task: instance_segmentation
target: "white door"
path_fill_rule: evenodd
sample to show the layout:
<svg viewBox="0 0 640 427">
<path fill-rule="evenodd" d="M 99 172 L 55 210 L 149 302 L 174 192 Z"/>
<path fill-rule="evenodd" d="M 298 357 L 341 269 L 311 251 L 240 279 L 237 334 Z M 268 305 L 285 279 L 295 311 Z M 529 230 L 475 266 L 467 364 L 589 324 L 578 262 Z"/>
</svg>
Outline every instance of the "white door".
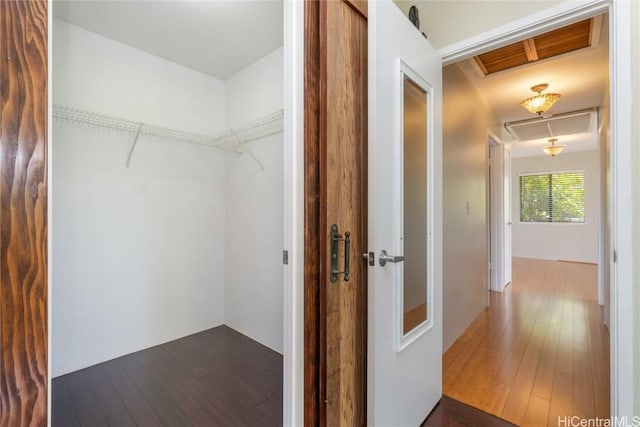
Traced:
<svg viewBox="0 0 640 427">
<path fill-rule="evenodd" d="M 369 254 L 368 357 L 368 424 L 378 426 L 419 426 L 442 396 L 442 105 L 442 64 L 439 54 L 390 0 L 369 2 L 369 230 L 369 250 L 375 254 L 374 266 Z M 383 250 L 387 253 L 385 265 L 381 265 Z"/>
<path fill-rule="evenodd" d="M 510 146 L 506 145 L 504 147 L 504 195 L 503 199 L 504 203 L 504 215 L 505 221 L 504 230 L 504 282 L 502 286 L 503 288 L 512 281 L 512 212 L 512 190 L 511 167 L 511 159 Z M 515 185 L 519 185 L 517 182 Z"/>
</svg>

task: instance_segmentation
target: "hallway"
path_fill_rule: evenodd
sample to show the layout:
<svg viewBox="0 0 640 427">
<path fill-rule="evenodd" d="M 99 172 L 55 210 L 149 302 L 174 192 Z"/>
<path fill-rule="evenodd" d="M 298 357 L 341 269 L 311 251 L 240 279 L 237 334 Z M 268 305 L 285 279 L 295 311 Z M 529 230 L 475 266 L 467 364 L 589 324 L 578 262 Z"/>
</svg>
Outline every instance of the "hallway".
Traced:
<svg viewBox="0 0 640 427">
<path fill-rule="evenodd" d="M 608 417 L 610 413 L 609 390 L 609 334 L 601 321 L 601 310 L 597 300 L 597 265 L 518 258 L 513 258 L 513 280 L 503 293 L 491 292 L 491 306 L 481 313 L 478 317 L 443 356 L 443 393 L 448 396 L 521 426 L 558 426 L 558 417 L 575 415 L 585 418 Z"/>
</svg>

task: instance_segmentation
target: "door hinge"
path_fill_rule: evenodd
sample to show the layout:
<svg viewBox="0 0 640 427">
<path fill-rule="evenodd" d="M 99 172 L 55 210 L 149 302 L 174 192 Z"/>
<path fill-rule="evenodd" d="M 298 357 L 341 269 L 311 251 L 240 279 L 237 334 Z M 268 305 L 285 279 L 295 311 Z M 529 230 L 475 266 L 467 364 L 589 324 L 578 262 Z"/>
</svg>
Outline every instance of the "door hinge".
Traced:
<svg viewBox="0 0 640 427">
<path fill-rule="evenodd" d="M 617 254 L 616 250 L 613 250 L 613 262 L 616 263 L 617 263 Z"/>
<path fill-rule="evenodd" d="M 284 265 L 288 265 L 288 250 L 283 250 L 283 263 Z"/>
</svg>

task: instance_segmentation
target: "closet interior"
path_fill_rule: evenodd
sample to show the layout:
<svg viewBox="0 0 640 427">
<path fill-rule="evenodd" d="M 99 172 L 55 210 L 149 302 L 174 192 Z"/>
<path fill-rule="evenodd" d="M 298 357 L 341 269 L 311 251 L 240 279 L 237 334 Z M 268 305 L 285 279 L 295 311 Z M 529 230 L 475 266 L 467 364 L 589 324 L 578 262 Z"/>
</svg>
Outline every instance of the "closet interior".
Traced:
<svg viewBox="0 0 640 427">
<path fill-rule="evenodd" d="M 51 357 L 52 425 L 280 425 L 282 421 L 283 291 L 283 25 L 281 1 L 90 1 L 55 1 L 53 5 L 52 46 L 52 207 Z"/>
</svg>

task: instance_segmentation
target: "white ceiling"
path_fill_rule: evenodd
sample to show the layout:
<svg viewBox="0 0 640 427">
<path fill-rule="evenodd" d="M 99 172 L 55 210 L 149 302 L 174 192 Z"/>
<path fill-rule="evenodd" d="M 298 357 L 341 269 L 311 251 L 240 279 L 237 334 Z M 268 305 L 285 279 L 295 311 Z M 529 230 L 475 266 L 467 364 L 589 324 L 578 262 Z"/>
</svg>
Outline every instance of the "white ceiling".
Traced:
<svg viewBox="0 0 640 427">
<path fill-rule="evenodd" d="M 522 67 L 482 77 L 476 71 L 468 60 L 458 64 L 497 116 L 501 123 L 536 118 L 535 114 L 530 113 L 518 105 L 519 101 L 534 94 L 529 88 L 535 84 L 549 83 L 548 92 L 557 92 L 563 96 L 544 116 L 602 106 L 607 93 L 608 71 L 608 21 L 606 17 L 602 21 L 602 29 L 599 42 L 597 46 L 527 65 Z M 597 130 L 592 133 L 586 133 L 560 138 L 559 144 L 567 144 L 566 152 L 597 149 Z M 534 155 L 542 155 L 541 147 L 549 145 L 547 139 L 524 142 L 513 141 L 512 152 L 514 157 Z"/>
<path fill-rule="evenodd" d="M 216 1 L 54 1 L 53 10 L 54 17 L 96 33 L 217 78 L 225 80 L 250 64 L 281 46 L 283 42 L 283 21 L 282 0 L 256 1 Z"/>
<path fill-rule="evenodd" d="M 283 44 L 283 27 L 282 0 L 249 1 L 239 0 L 220 1 L 72 1 L 54 1 L 53 14 L 57 18 L 99 34 L 220 79 L 225 80 Z M 536 117 L 518 105 L 519 100 L 532 95 L 530 87 L 539 83 L 549 83 L 548 91 L 561 93 L 562 97 L 546 115 L 602 106 L 606 91 L 608 71 L 608 26 L 606 17 L 602 22 L 600 43 L 595 47 L 488 76 L 481 76 L 467 60 L 458 64 L 493 110 L 502 123 Z M 567 145 L 566 152 L 597 149 L 597 136 L 592 132 L 561 139 L 559 143 Z M 541 147 L 549 143 L 545 140 L 512 143 L 513 156 L 539 155 Z"/>
</svg>

